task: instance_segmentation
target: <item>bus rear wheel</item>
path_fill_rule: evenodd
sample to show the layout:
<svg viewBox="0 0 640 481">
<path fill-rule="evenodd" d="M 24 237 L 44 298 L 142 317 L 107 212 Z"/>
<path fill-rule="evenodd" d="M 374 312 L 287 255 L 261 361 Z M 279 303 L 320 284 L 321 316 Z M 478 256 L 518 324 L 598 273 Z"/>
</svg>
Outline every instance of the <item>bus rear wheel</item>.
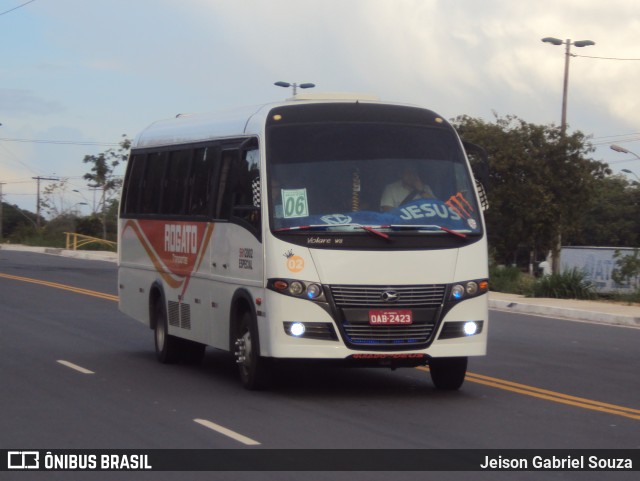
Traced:
<svg viewBox="0 0 640 481">
<path fill-rule="evenodd" d="M 271 380 L 271 364 L 269 359 L 260 356 L 257 324 L 252 316 L 249 312 L 245 312 L 240 319 L 239 326 L 238 337 L 236 343 L 236 361 L 238 365 L 241 381 L 244 387 L 249 390 L 260 390 L 268 387 Z"/>
<path fill-rule="evenodd" d="M 179 339 L 168 334 L 168 326 L 166 310 L 162 299 L 158 299 L 154 305 L 155 323 L 154 335 L 155 343 L 155 350 L 157 358 L 162 364 L 170 364 L 175 363 L 179 360 L 180 354 L 180 346 Z"/>
<path fill-rule="evenodd" d="M 429 368 L 433 384 L 437 389 L 444 390 L 456 390 L 460 388 L 464 381 L 466 374 L 468 362 L 468 357 L 452 357 L 450 358 L 433 358 L 429 360 Z"/>
</svg>

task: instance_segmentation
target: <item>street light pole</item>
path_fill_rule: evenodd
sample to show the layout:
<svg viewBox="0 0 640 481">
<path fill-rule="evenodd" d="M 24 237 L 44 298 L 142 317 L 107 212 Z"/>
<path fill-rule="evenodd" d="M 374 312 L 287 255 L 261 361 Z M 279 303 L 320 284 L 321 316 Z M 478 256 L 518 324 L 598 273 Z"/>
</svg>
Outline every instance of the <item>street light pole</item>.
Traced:
<svg viewBox="0 0 640 481">
<path fill-rule="evenodd" d="M 565 45 L 565 59 L 564 70 L 563 89 L 561 119 L 561 141 L 565 144 L 567 125 L 567 109 L 568 89 L 569 67 L 569 63 L 571 55 L 571 46 L 583 47 L 595 45 L 595 42 L 588 40 L 583 40 L 572 42 L 569 38 L 565 41 L 552 37 L 544 37 L 541 42 L 549 43 L 556 46 Z M 561 231 L 562 219 L 560 219 L 559 223 L 557 243 L 552 256 L 552 272 L 555 274 L 560 274 Z"/>
<path fill-rule="evenodd" d="M 311 88 L 315 87 L 315 84 L 311 83 L 301 83 L 303 84 L 292 83 L 281 81 L 279 81 L 274 83 L 274 85 L 281 87 L 287 88 L 292 87 L 294 97 L 297 93 L 297 89 L 299 88 L 304 89 Z"/>
<path fill-rule="evenodd" d="M 633 155 L 634 156 L 638 159 L 640 159 L 640 156 L 634 152 L 616 144 L 613 144 L 609 147 L 613 150 L 617 152 Z"/>
<path fill-rule="evenodd" d="M 611 144 L 610 148 L 615 151 L 621 153 L 629 154 L 634 156 L 638 159 L 640 160 L 640 155 L 636 154 L 636 153 L 616 144 Z M 634 172 L 628 169 L 621 169 L 622 172 L 629 174 L 634 175 L 639 182 L 640 182 L 640 177 Z"/>
<path fill-rule="evenodd" d="M 561 135 L 564 140 L 566 135 L 567 119 L 568 80 L 569 78 L 569 65 L 571 54 L 571 46 L 573 45 L 580 48 L 583 47 L 596 45 L 594 41 L 588 40 L 582 40 L 573 42 L 569 39 L 563 41 L 560 39 L 552 37 L 544 37 L 541 42 L 549 43 L 556 46 L 566 45 L 565 52 L 564 76 L 563 85 L 562 110 L 561 119 Z"/>
</svg>

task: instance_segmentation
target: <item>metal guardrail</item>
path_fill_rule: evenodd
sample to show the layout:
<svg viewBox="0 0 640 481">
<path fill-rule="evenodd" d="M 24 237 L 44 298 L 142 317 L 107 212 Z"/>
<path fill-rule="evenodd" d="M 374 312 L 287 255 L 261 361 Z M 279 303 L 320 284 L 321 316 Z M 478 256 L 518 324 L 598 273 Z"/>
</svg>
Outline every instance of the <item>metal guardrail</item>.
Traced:
<svg viewBox="0 0 640 481">
<path fill-rule="evenodd" d="M 113 241 L 110 241 L 85 235 L 76 233 L 65 232 L 66 236 L 66 250 L 76 250 L 81 247 L 85 246 L 89 244 L 94 243 L 117 249 L 117 243 Z"/>
</svg>

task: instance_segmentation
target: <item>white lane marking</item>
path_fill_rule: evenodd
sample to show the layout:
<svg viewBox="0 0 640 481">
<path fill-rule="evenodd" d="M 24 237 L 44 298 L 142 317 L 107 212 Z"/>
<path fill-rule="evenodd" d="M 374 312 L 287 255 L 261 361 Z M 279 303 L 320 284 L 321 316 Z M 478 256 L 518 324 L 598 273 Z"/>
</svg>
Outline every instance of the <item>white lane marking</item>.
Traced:
<svg viewBox="0 0 640 481">
<path fill-rule="evenodd" d="M 84 374 L 96 374 L 92 371 L 84 368 L 68 361 L 62 360 L 57 360 L 58 363 L 65 366 Z"/>
<path fill-rule="evenodd" d="M 260 445 L 261 443 L 245 436 L 235 432 L 229 429 L 204 419 L 200 419 L 196 418 L 193 421 L 201 425 L 206 427 L 235 440 L 246 445 Z"/>
</svg>

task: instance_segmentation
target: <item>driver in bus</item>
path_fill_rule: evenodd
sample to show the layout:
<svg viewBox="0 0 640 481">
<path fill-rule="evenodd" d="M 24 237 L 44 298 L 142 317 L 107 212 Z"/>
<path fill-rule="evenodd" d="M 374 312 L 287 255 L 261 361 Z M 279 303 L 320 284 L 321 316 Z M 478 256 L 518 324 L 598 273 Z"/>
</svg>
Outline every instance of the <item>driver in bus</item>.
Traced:
<svg viewBox="0 0 640 481">
<path fill-rule="evenodd" d="M 380 203 L 380 211 L 386 212 L 396 208 L 406 203 L 423 198 L 430 198 L 435 197 L 430 187 L 422 181 L 415 167 L 406 164 L 402 169 L 400 179 L 386 186 L 383 192 Z"/>
</svg>

